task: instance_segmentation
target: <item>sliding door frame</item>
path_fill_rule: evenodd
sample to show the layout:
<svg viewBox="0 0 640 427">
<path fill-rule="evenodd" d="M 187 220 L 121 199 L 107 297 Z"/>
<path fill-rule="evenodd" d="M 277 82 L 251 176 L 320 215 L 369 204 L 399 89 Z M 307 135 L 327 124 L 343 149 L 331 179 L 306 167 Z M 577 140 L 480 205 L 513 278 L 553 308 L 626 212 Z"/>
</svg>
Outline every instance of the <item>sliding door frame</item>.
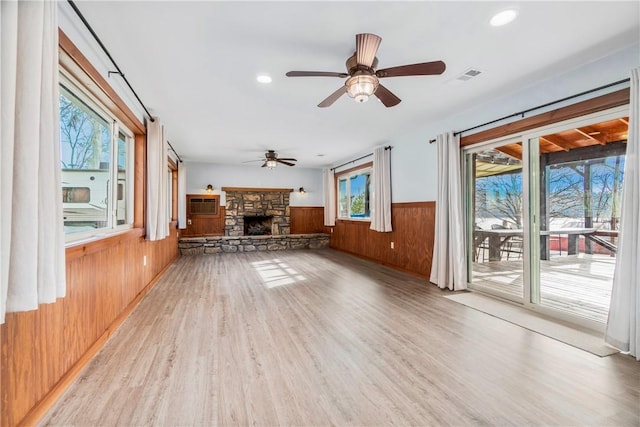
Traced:
<svg viewBox="0 0 640 427">
<path fill-rule="evenodd" d="M 523 265 L 523 294 L 522 301 L 516 301 L 512 298 L 506 298 L 512 301 L 518 302 L 528 309 L 597 331 L 604 331 L 605 324 L 540 305 L 539 235 L 540 231 L 539 205 L 540 191 L 539 151 L 537 141 L 539 137 L 561 131 L 627 116 L 629 115 L 629 105 L 622 105 L 574 117 L 569 119 L 519 131 L 515 133 L 461 147 L 464 166 L 465 197 L 467 201 L 465 208 L 467 230 L 466 237 L 467 250 L 466 251 L 468 272 L 471 270 L 472 260 L 470 256 L 473 243 L 473 213 L 470 208 L 470 167 L 467 156 L 469 154 L 508 143 L 521 142 L 523 149 L 522 161 L 523 233 L 524 246 Z M 469 281 L 470 287 L 504 299 L 505 295 L 477 288 Z"/>
</svg>

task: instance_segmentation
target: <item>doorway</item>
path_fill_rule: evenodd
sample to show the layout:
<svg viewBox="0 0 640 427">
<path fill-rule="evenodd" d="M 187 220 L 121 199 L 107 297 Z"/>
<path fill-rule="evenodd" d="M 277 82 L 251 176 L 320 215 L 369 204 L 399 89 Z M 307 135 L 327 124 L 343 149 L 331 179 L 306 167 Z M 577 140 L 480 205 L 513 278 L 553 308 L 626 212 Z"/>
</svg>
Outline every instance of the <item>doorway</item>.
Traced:
<svg viewBox="0 0 640 427">
<path fill-rule="evenodd" d="M 627 108 L 619 108 L 497 140 L 475 145 L 464 150 L 467 228 L 467 265 L 470 288 L 523 304 L 527 307 L 600 329 L 607 320 L 616 255 L 621 208 L 620 204 L 628 125 Z"/>
</svg>

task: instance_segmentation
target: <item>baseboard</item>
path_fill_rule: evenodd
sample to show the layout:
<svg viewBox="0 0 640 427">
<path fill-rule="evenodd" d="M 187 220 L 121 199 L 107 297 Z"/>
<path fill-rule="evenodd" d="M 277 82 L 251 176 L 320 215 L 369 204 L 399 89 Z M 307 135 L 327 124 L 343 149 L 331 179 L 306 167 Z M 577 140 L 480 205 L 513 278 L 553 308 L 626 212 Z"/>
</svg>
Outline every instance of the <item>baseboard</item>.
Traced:
<svg viewBox="0 0 640 427">
<path fill-rule="evenodd" d="M 108 327 L 105 331 L 89 348 L 85 353 L 61 378 L 58 382 L 26 415 L 19 423 L 18 426 L 32 426 L 37 425 L 47 412 L 56 402 L 92 359 L 129 315 L 137 306 L 145 295 L 152 289 L 166 271 L 178 258 L 178 254 L 147 284 Z"/>
<path fill-rule="evenodd" d="M 410 270 L 397 265 L 379 260 L 368 256 L 331 246 L 330 248 L 337 251 L 349 254 L 362 259 L 399 271 L 424 279 L 429 280 L 429 276 L 425 274 Z"/>
</svg>

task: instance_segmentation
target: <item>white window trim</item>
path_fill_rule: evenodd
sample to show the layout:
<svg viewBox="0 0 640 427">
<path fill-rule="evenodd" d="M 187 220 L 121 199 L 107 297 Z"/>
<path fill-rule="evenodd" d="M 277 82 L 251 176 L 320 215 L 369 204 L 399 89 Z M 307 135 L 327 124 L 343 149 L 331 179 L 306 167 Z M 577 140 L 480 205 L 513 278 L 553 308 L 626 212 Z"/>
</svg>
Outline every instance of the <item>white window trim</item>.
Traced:
<svg viewBox="0 0 640 427">
<path fill-rule="evenodd" d="M 111 201 L 112 211 L 108 217 L 109 226 L 88 231 L 65 234 L 65 243 L 66 247 L 98 240 L 128 231 L 133 228 L 133 221 L 134 201 L 133 197 L 134 189 L 133 175 L 135 145 L 134 140 L 134 133 L 127 127 L 102 103 L 95 97 L 64 69 L 60 69 L 59 85 L 65 86 L 75 96 L 92 108 L 104 119 L 111 123 L 111 137 L 112 141 L 111 164 L 115 165 L 117 177 L 117 151 L 119 132 L 123 133 L 127 138 L 128 145 L 125 195 L 126 199 L 126 224 L 117 225 L 117 179 L 111 179 Z"/>
</svg>

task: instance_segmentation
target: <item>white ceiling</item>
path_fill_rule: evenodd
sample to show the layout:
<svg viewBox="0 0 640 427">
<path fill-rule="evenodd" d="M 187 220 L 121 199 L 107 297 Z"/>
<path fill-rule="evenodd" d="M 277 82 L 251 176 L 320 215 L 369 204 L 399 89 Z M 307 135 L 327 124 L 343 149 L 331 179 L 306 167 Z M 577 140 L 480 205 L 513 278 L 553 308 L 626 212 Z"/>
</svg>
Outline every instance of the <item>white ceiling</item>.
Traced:
<svg viewBox="0 0 640 427">
<path fill-rule="evenodd" d="M 146 106 L 166 124 L 172 145 L 184 160 L 237 164 L 260 157 L 265 149 L 276 149 L 282 157 L 297 157 L 299 167 L 321 167 L 392 140 L 398 135 L 490 97 L 523 87 L 592 61 L 639 41 L 639 2 L 364 2 L 272 2 L 169 2 L 165 1 L 115 2 L 80 1 L 76 3 L 102 40 Z M 345 71 L 344 61 L 354 52 L 355 33 L 371 32 L 383 37 L 378 54 L 380 68 L 442 59 L 448 65 L 444 75 L 387 78 L 382 83 L 403 100 L 399 105 L 388 109 L 374 99 L 359 105 L 345 95 L 329 108 L 321 109 L 316 105 L 345 82 L 338 78 L 286 78 L 285 73 L 290 70 Z M 514 6 L 520 11 L 517 20 L 507 26 L 494 28 L 487 23 L 494 13 Z M 481 69 L 482 75 L 462 85 L 451 81 L 471 67 Z M 255 81 L 258 72 L 272 75 L 274 81 L 266 86 Z"/>
</svg>

